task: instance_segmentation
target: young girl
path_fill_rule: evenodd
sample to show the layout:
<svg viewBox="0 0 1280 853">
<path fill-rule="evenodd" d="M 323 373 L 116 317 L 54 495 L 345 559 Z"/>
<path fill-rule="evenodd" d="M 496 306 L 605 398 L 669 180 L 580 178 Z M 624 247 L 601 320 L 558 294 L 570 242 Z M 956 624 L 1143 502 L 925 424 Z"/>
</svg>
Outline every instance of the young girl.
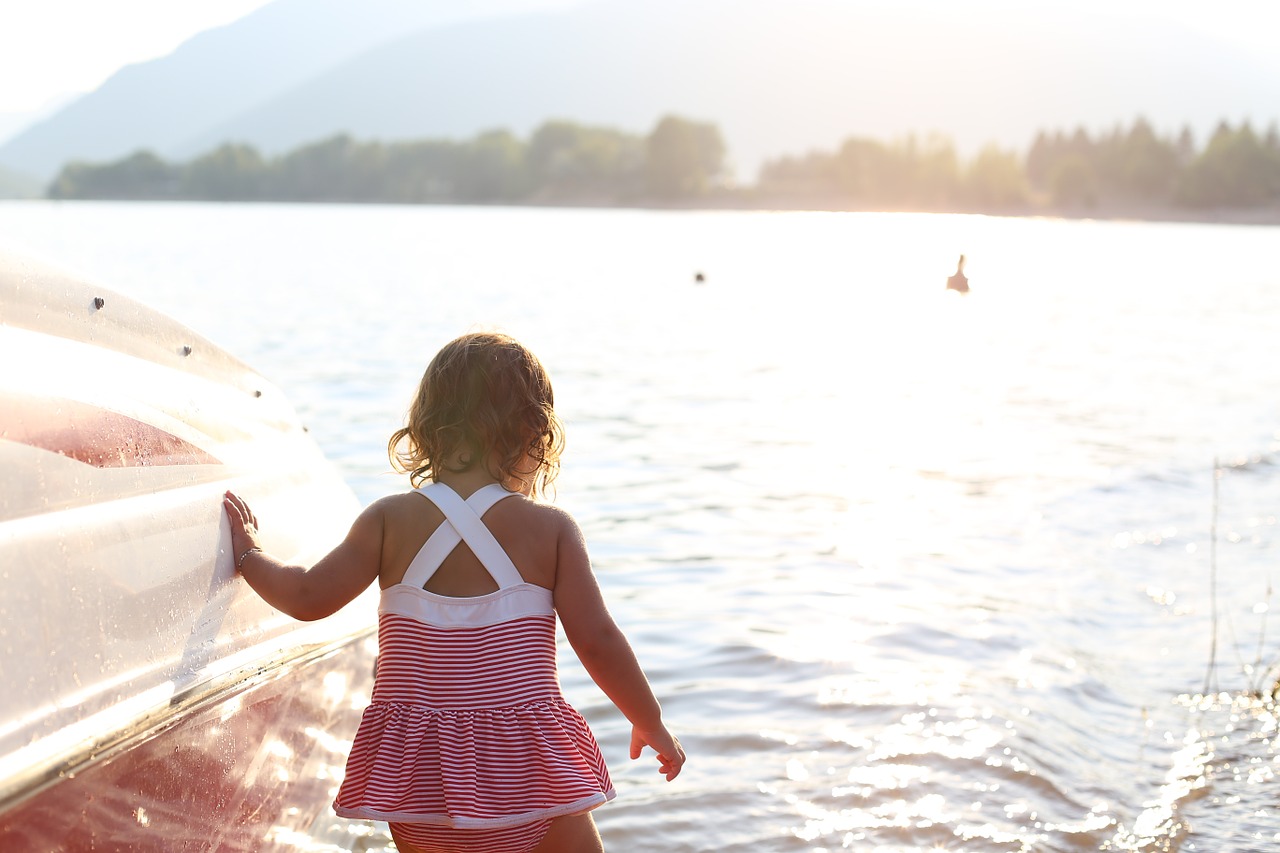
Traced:
<svg viewBox="0 0 1280 853">
<path fill-rule="evenodd" d="M 625 637 L 606 610 L 579 528 L 568 514 L 538 500 L 558 473 L 563 434 L 548 377 L 536 357 L 509 336 L 471 333 L 448 343 L 427 366 L 405 427 L 392 434 L 388 449 L 394 466 L 418 489 L 378 500 L 359 515 L 344 541 L 312 568 L 285 565 L 260 549 L 256 517 L 242 498 L 228 491 L 225 500 L 238 571 L 266 602 L 297 619 L 318 620 L 342 608 L 377 578 L 380 586 L 379 651 L 373 695 L 355 738 L 334 810 L 343 817 L 385 820 L 401 853 L 586 853 L 604 851 L 590 811 L 615 795 L 592 731 L 560 693 L 556 668 L 555 627 L 557 613 L 573 649 L 594 681 L 632 724 L 631 759 L 648 746 L 655 750 L 667 781 L 678 776 L 686 757 L 663 723 L 660 708 Z"/>
</svg>

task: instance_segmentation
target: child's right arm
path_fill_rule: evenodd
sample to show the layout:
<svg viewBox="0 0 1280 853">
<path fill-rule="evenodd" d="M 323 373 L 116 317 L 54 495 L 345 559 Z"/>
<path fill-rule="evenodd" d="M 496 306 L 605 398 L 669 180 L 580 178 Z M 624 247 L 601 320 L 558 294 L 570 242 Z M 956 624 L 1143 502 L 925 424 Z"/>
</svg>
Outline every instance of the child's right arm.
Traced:
<svg viewBox="0 0 1280 853">
<path fill-rule="evenodd" d="M 559 533 L 554 603 L 569 642 L 591 678 L 633 725 L 630 752 L 631 759 L 638 759 L 644 746 L 652 747 L 658 755 L 661 771 L 669 782 L 678 775 L 685 761 L 685 754 L 678 741 L 663 725 L 660 706 L 628 641 L 609 613 L 590 564 L 584 539 L 579 528 L 567 514 L 560 513 L 564 523 Z"/>
<path fill-rule="evenodd" d="M 256 516 L 242 497 L 228 491 L 224 497 L 224 506 L 229 522 L 236 570 L 267 603 L 294 618 L 309 621 L 323 618 L 336 612 L 356 597 L 378 577 L 381 555 L 383 522 L 380 505 L 376 503 L 368 507 L 357 517 L 345 539 L 312 568 L 287 565 L 261 550 Z"/>
</svg>

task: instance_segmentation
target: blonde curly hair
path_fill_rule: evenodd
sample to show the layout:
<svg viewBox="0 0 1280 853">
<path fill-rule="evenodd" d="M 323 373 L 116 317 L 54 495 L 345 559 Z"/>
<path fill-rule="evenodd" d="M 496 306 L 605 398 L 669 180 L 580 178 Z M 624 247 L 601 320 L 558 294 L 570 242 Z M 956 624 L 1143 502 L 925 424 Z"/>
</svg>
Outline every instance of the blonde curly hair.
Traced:
<svg viewBox="0 0 1280 853">
<path fill-rule="evenodd" d="M 513 338 L 502 333 L 483 332 L 464 335 L 443 346 L 427 367 L 403 428 L 395 431 L 388 442 L 388 453 L 394 470 L 408 474 L 414 487 L 437 479 L 442 471 L 462 472 L 483 464 L 504 486 L 516 479 L 536 498 L 544 498 L 558 474 L 564 445 L 564 428 L 554 409 L 554 397 L 549 377 L 537 357 Z"/>
</svg>

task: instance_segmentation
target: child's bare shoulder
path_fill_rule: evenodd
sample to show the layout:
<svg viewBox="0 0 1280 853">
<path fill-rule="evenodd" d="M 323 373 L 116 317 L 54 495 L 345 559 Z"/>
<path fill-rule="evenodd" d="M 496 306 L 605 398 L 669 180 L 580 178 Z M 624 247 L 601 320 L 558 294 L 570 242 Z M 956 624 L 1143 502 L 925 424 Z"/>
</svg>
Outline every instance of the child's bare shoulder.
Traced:
<svg viewBox="0 0 1280 853">
<path fill-rule="evenodd" d="M 409 491 L 385 496 L 374 501 L 364 510 L 365 514 L 376 516 L 385 522 L 395 523 L 420 518 L 424 508 L 435 510 L 434 505 L 414 491 Z"/>
<path fill-rule="evenodd" d="M 535 503 L 542 515 L 546 528 L 552 531 L 560 549 L 568 548 L 574 551 L 586 549 L 585 537 L 575 518 L 566 510 L 556 505 Z"/>
<path fill-rule="evenodd" d="M 529 523 L 535 524 L 545 529 L 554 529 L 557 533 L 568 532 L 577 534 L 578 527 L 573 517 L 565 510 L 555 505 L 526 498 L 509 502 L 517 512 L 521 513 L 521 517 Z"/>
</svg>

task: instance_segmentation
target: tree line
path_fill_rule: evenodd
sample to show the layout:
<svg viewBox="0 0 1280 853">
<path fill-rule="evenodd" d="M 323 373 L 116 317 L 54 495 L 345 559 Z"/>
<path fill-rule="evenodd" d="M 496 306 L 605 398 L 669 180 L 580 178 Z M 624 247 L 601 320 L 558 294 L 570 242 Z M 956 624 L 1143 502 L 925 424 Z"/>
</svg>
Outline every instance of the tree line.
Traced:
<svg viewBox="0 0 1280 853">
<path fill-rule="evenodd" d="M 801 157 L 784 157 L 766 163 L 760 172 L 759 191 L 770 196 L 802 195 L 871 208 L 912 209 L 991 210 L 1036 208 L 1085 209 L 1109 205 L 1198 208 L 1241 208 L 1280 203 L 1280 135 L 1274 125 L 1261 135 L 1246 121 L 1235 127 L 1223 121 L 1200 149 L 1188 128 L 1173 136 L 1160 136 L 1145 119 L 1139 118 L 1129 126 L 1094 135 L 1085 130 L 1038 132 L 1026 155 L 988 145 L 965 163 L 950 140 L 943 136 L 908 137 L 889 143 L 851 137 L 833 152 L 816 151 Z"/>
<path fill-rule="evenodd" d="M 1280 132 L 1273 123 L 1263 135 L 1256 132 L 1247 120 L 1234 127 L 1225 121 L 1219 124 L 1202 149 L 1197 149 L 1191 131 L 1185 128 L 1175 137 L 1160 137 L 1145 120 L 1138 119 L 1127 132 L 1121 129 L 1090 139 L 1086 132 L 1039 134 L 1027 155 L 1028 178 L 1058 203 L 1092 205 L 1112 199 L 1156 202 L 1196 208 L 1247 207 L 1280 202 Z"/>
<path fill-rule="evenodd" d="M 811 205 L 868 209 L 1007 211 L 1088 209 L 1108 205 L 1197 208 L 1239 208 L 1280 203 L 1280 135 L 1274 126 L 1261 134 L 1248 123 L 1221 123 L 1201 148 L 1188 129 L 1163 137 L 1144 119 L 1095 135 L 1086 130 L 1039 132 L 1025 155 L 991 145 L 965 160 L 945 135 L 909 136 L 888 142 L 851 136 L 835 149 L 773 159 L 763 164 L 755 186 L 733 187 L 726 180 L 727 147 L 716 125 L 667 115 L 645 136 L 565 121 L 545 122 L 525 140 L 500 129 L 463 141 L 361 142 L 342 134 L 269 159 L 250 146 L 230 143 L 185 163 L 170 163 L 145 150 L 106 164 L 73 163 L 66 166 L 47 190 L 52 199 L 107 199 L 430 203 L 639 204 L 654 202 L 794 206 Z"/>
<path fill-rule="evenodd" d="M 394 142 L 358 141 L 344 134 L 301 147 L 276 158 L 266 158 L 250 145 L 229 143 L 186 163 L 171 163 L 146 150 L 107 164 L 73 163 L 66 166 L 48 188 L 47 196 L 57 199 L 185 200 L 430 203 L 579 202 L 617 203 L 697 197 L 707 193 L 723 171 L 726 148 L 718 128 L 710 124 L 670 116 L 662 118 L 646 136 L 563 121 L 544 122 L 525 142 L 506 130 L 489 131 L 466 141 L 432 140 Z"/>
</svg>

